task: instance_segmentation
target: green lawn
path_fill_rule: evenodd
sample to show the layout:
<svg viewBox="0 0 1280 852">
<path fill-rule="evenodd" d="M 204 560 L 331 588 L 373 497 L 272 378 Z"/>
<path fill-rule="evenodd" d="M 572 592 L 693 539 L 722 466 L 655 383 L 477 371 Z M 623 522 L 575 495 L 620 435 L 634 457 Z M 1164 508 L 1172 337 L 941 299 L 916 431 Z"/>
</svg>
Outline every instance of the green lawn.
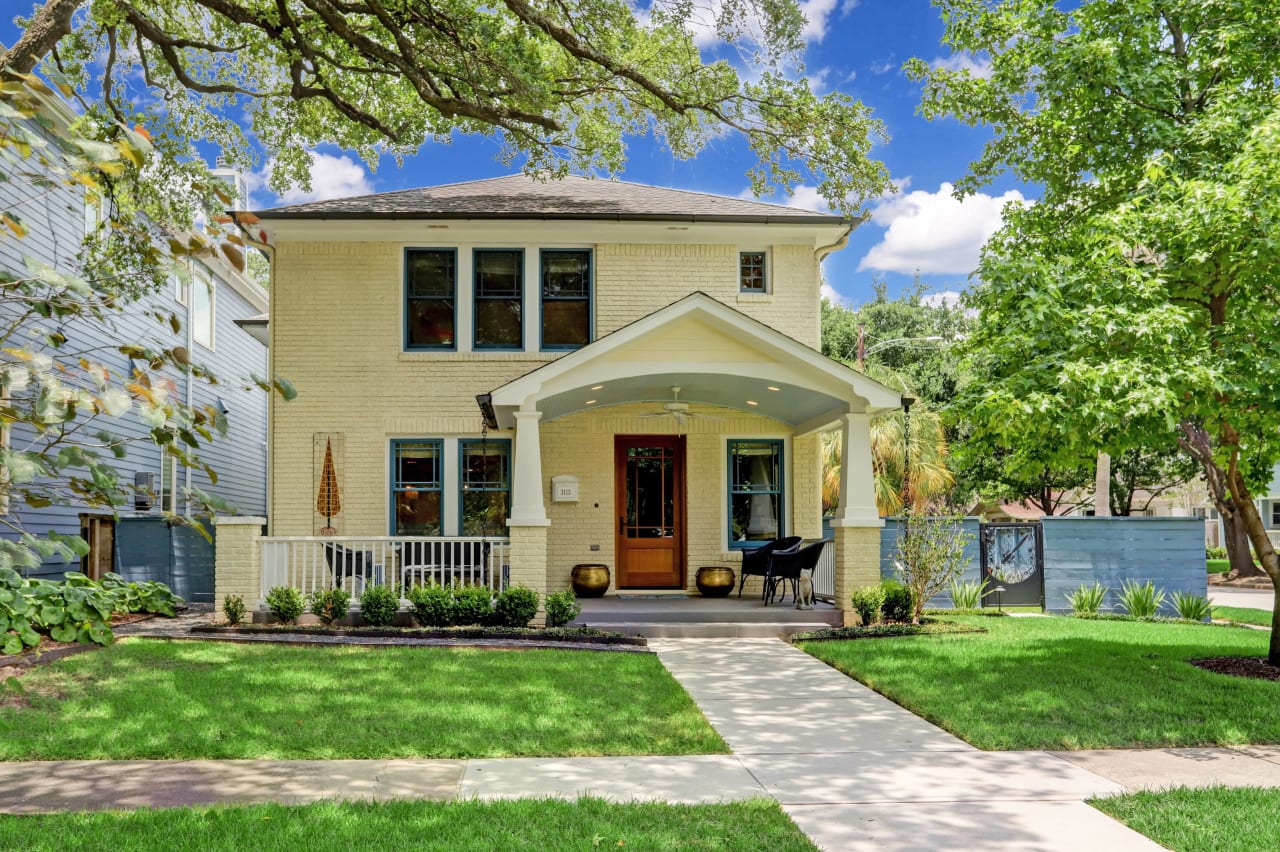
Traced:
<svg viewBox="0 0 1280 852">
<path fill-rule="evenodd" d="M 1212 574 L 1225 574 L 1230 572 L 1230 563 L 1228 559 L 1207 559 L 1206 562 L 1207 573 Z"/>
<path fill-rule="evenodd" d="M 1095 807 L 1166 847 L 1181 852 L 1254 852 L 1267 849 L 1280 849 L 1280 789 L 1240 788 L 1219 788 L 1193 789 L 1182 788 L 1159 792 L 1143 792 L 1089 801 Z"/>
<path fill-rule="evenodd" d="M 44 852 L 61 852 L 68 849 L 169 850 L 253 849 L 257 852 L 307 852 L 404 849 L 427 850 L 535 849 L 546 852 L 604 849 L 667 850 L 776 850 L 780 852 L 816 852 L 816 848 L 772 800 L 713 805 L 611 804 L 594 798 L 572 802 L 549 800 L 439 802 L 327 803 L 303 806 L 267 805 L 13 817 L 0 815 L 0 848 Z"/>
<path fill-rule="evenodd" d="M 1272 623 L 1272 612 L 1267 610 L 1248 608 L 1220 606 L 1214 606 L 1213 611 L 1213 618 L 1240 623 L 1270 627 Z"/>
<path fill-rule="evenodd" d="M 805 650 L 982 749 L 1074 749 L 1181 746 L 1280 742 L 1280 684 L 1215 674 L 1187 665 L 1188 659 L 1228 655 L 1265 656 L 1269 633 L 1221 626 L 1085 620 L 1055 617 L 980 619 L 988 633 L 801 644 Z"/>
<path fill-rule="evenodd" d="M 74 759 L 296 758 L 305 759 L 416 757 L 432 758 L 724 753 L 728 750 L 689 697 L 652 654 L 545 650 L 509 651 L 423 647 L 311 647 L 127 640 L 114 646 L 35 668 L 22 678 L 25 695 L 0 691 L 0 760 Z"/>
</svg>

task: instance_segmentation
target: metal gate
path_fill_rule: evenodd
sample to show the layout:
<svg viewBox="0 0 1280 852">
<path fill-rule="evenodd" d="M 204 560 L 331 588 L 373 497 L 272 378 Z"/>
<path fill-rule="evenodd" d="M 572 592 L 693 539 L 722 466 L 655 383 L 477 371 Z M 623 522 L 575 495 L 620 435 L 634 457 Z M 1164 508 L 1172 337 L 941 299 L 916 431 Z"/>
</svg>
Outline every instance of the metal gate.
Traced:
<svg viewBox="0 0 1280 852">
<path fill-rule="evenodd" d="M 985 523 L 980 525 L 980 553 L 982 577 L 988 581 L 983 601 L 983 606 L 1033 606 L 1044 607 L 1044 583 L 1043 538 L 1041 524 L 1037 522 L 1018 522 L 1014 523 Z"/>
<path fill-rule="evenodd" d="M 117 523 L 115 539 L 115 570 L 129 581 L 162 581 L 188 603 L 212 603 L 214 599 L 215 545 L 193 528 L 178 524 L 172 525 L 158 517 L 122 518 Z M 210 523 L 205 525 L 212 536 L 215 529 Z"/>
</svg>

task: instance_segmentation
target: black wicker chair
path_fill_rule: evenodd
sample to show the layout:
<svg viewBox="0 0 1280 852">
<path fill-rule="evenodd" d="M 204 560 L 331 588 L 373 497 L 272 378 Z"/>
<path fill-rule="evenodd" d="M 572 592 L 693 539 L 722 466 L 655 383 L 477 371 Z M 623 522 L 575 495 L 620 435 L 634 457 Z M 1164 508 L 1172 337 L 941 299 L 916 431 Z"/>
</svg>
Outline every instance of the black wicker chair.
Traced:
<svg viewBox="0 0 1280 852">
<path fill-rule="evenodd" d="M 347 578 L 351 578 L 352 594 L 358 596 L 363 594 L 365 583 L 371 581 L 376 585 L 382 582 L 382 565 L 375 562 L 375 557 L 372 551 L 349 549 L 333 542 L 325 542 L 324 547 L 325 556 L 334 578 L 334 588 L 345 587 Z"/>
<path fill-rule="evenodd" d="M 771 541 L 755 549 L 744 551 L 739 573 L 739 581 L 738 597 L 741 598 L 742 592 L 746 577 L 750 575 L 754 576 L 767 577 L 769 573 L 769 559 L 772 554 L 796 549 L 803 539 L 798 536 L 790 536 Z"/>
<path fill-rule="evenodd" d="M 785 583 L 791 581 L 793 600 L 797 600 L 797 590 L 798 580 L 805 571 L 813 572 L 826 545 L 824 539 L 783 552 L 773 552 L 768 559 L 768 572 L 764 582 L 765 605 L 772 603 L 777 594 L 779 585 L 783 585 L 783 597 L 785 597 Z"/>
</svg>

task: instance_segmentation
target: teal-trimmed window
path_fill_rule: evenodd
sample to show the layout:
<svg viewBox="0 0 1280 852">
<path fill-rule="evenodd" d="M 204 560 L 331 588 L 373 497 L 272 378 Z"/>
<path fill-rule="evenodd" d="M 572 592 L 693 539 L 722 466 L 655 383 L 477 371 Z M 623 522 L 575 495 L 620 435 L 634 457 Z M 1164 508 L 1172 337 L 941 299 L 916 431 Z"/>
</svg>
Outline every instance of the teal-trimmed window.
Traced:
<svg viewBox="0 0 1280 852">
<path fill-rule="evenodd" d="M 541 292 L 541 348 L 548 350 L 575 349 L 591 342 L 592 286 L 592 256 L 590 250 L 545 249 L 540 252 Z"/>
<path fill-rule="evenodd" d="M 766 259 L 766 252 L 740 252 L 740 292 L 762 294 L 767 292 Z"/>
<path fill-rule="evenodd" d="M 405 258 L 405 306 L 404 345 L 407 350 L 452 350 L 456 348 L 456 251 L 452 249 L 408 249 Z"/>
<path fill-rule="evenodd" d="M 460 534 L 466 536 L 507 536 L 507 520 L 509 515 L 511 492 L 511 441 L 503 439 L 474 440 L 464 439 L 459 442 L 460 456 Z"/>
<path fill-rule="evenodd" d="M 729 542 L 731 548 L 746 548 L 755 547 L 784 535 L 785 490 L 783 464 L 783 442 L 779 440 L 749 439 L 728 440 L 728 492 Z"/>
<path fill-rule="evenodd" d="M 392 514 L 391 531 L 392 535 L 442 535 L 442 521 L 443 440 L 438 439 L 401 439 L 392 441 L 391 500 Z"/>
<path fill-rule="evenodd" d="M 521 349 L 523 345 L 522 304 L 523 276 L 523 251 L 503 249 L 475 249 L 474 254 L 474 349 Z"/>
</svg>

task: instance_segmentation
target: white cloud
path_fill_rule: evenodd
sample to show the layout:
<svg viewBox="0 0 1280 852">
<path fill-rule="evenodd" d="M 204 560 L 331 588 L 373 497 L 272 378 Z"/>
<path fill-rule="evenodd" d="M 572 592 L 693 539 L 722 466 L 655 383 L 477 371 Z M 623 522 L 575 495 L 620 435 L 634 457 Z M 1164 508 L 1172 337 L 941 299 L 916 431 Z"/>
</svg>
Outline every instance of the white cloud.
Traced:
<svg viewBox="0 0 1280 852">
<path fill-rule="evenodd" d="M 749 187 L 739 192 L 737 197 L 746 200 L 757 200 L 771 203 L 782 204 L 789 207 L 823 213 L 829 212 L 830 208 L 826 201 L 818 192 L 817 187 L 804 184 L 795 186 L 790 198 L 771 197 L 757 198 Z"/>
<path fill-rule="evenodd" d="M 962 298 L 962 293 L 954 290 L 944 290 L 939 292 L 930 294 L 923 296 L 921 300 L 923 304 L 933 307 L 945 306 L 951 308 L 956 307 L 960 302 Z"/>
<path fill-rule="evenodd" d="M 375 191 L 370 181 L 368 172 L 362 164 L 346 155 L 335 156 L 312 151 L 310 173 L 311 191 L 305 191 L 298 187 L 292 187 L 277 195 L 275 203 L 293 204 L 370 194 Z M 266 191 L 274 161 L 267 161 L 261 170 L 248 173 L 246 179 L 251 199 L 257 192 Z M 254 209 L 255 205 L 251 200 L 249 209 Z"/>
<path fill-rule="evenodd" d="M 948 57 L 936 57 L 931 64 L 933 67 L 951 71 L 968 71 L 972 76 L 984 79 L 990 78 L 992 71 L 990 60 L 977 59 L 969 53 L 957 52 Z"/>
<path fill-rule="evenodd" d="M 374 191 L 369 181 L 369 176 L 364 166 L 346 155 L 334 156 L 312 151 L 311 156 L 310 181 L 312 190 L 306 191 L 296 187 L 290 188 L 280 195 L 280 201 L 286 204 L 292 204 L 369 194 Z"/>
<path fill-rule="evenodd" d="M 834 304 L 843 306 L 847 305 L 849 300 L 838 292 L 830 285 L 830 284 L 823 282 L 820 287 L 821 297 Z"/>
<path fill-rule="evenodd" d="M 892 56 L 889 59 L 873 62 L 870 68 L 873 75 L 879 76 L 888 73 L 896 68 L 896 64 Z"/>
<path fill-rule="evenodd" d="M 703 48 L 714 46 L 721 41 L 716 25 L 724 10 L 724 0 L 710 0 L 705 3 L 695 4 L 685 24 L 696 46 Z M 841 0 L 800 0 L 799 6 L 807 21 L 800 35 L 805 42 L 821 42 L 829 31 L 830 21 L 840 4 Z M 749 40 L 760 41 L 751 34 L 763 34 L 764 28 L 760 20 L 751 15 L 743 24 L 746 31 L 743 36 Z M 647 12 L 636 12 L 641 23 L 647 23 L 649 16 Z"/>
<path fill-rule="evenodd" d="M 915 273 L 968 274 L 977 267 L 981 245 L 1002 225 L 1001 211 L 1006 203 L 1026 201 L 1021 193 L 1013 189 L 997 197 L 980 193 L 958 200 L 952 195 L 953 185 L 943 182 L 936 193 L 918 190 L 887 199 L 872 210 L 872 222 L 886 229 L 884 236 L 860 261 L 858 271 L 875 270 L 911 274 Z"/>
<path fill-rule="evenodd" d="M 840 3 L 839 10 L 839 15 L 842 19 L 847 16 L 860 5 L 860 0 L 844 0 Z"/>
</svg>

